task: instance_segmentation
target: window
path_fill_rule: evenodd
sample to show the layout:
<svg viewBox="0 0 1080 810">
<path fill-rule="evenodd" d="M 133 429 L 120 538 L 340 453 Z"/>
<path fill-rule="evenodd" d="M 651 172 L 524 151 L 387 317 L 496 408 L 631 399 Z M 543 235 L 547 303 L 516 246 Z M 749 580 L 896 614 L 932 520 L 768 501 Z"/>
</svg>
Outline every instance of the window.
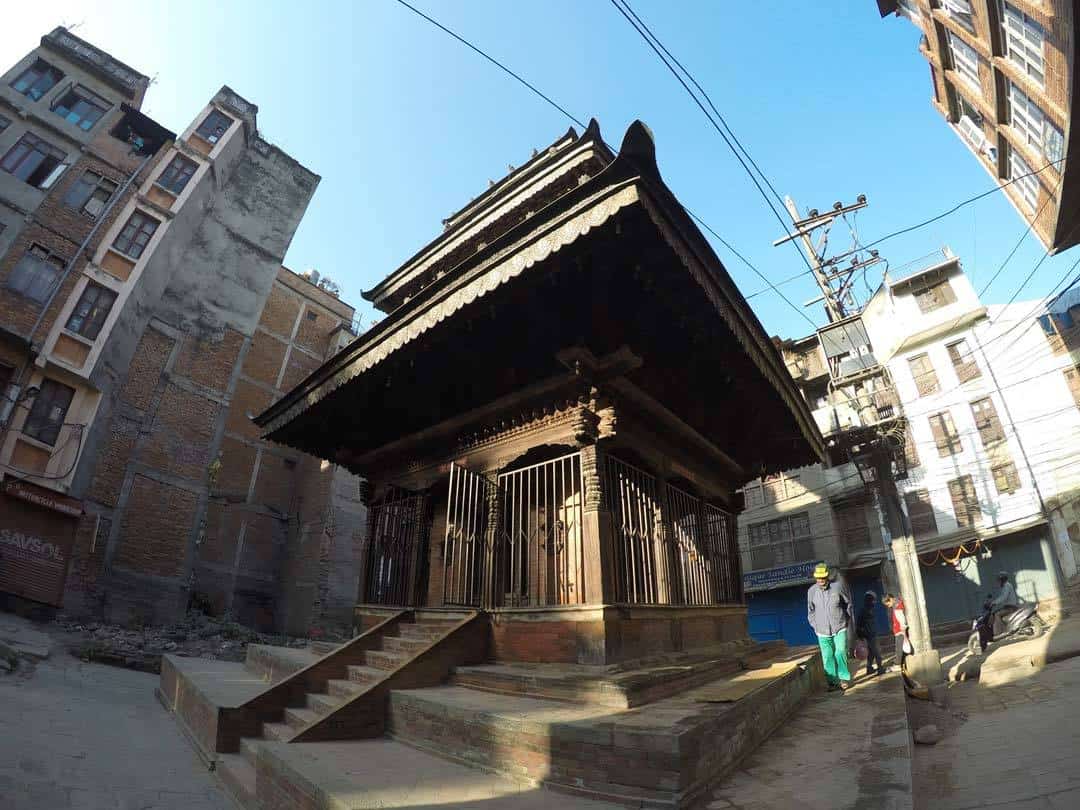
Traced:
<svg viewBox="0 0 1080 810">
<path fill-rule="evenodd" d="M 1008 2 L 1003 2 L 1002 18 L 1003 38 L 1005 55 L 1039 85 L 1044 85 L 1044 55 L 1045 32 L 1039 24 Z"/>
<path fill-rule="evenodd" d="M 62 94 L 52 108 L 55 113 L 74 125 L 85 131 L 89 131 L 109 108 L 109 103 L 80 86 L 75 85 L 66 92 Z"/>
<path fill-rule="evenodd" d="M 850 550 L 865 550 L 871 548 L 872 542 L 867 514 L 868 503 L 863 499 L 841 502 L 835 508 L 835 516 L 843 547 Z"/>
<path fill-rule="evenodd" d="M 984 447 L 989 447 L 1003 440 L 1005 435 L 995 407 L 991 398 L 987 397 L 971 403 L 972 411 L 977 429 Z"/>
<path fill-rule="evenodd" d="M 208 115 L 199 126 L 196 130 L 196 134 L 212 144 L 216 144 L 233 122 L 233 120 L 216 109 L 212 109 Z"/>
<path fill-rule="evenodd" d="M 63 75 L 60 71 L 39 58 L 34 64 L 20 75 L 12 84 L 14 90 L 34 100 L 39 100 L 60 81 Z"/>
<path fill-rule="evenodd" d="M 178 153 L 167 166 L 157 180 L 157 184 L 174 194 L 179 195 L 184 189 L 198 167 L 197 163 Z"/>
<path fill-rule="evenodd" d="M 971 33 L 975 32 L 973 13 L 973 9 L 970 0 L 942 0 L 941 6 L 948 12 L 950 17 Z"/>
<path fill-rule="evenodd" d="M 0 115 L 0 133 L 3 133 L 10 124 L 10 119 Z"/>
<path fill-rule="evenodd" d="M 15 266 L 7 282 L 7 288 L 37 303 L 45 303 L 50 295 L 66 264 L 62 258 L 51 253 L 47 249 L 35 244 L 24 255 Z"/>
<path fill-rule="evenodd" d="M 1010 149 L 1010 178 L 1025 204 L 1033 213 L 1036 209 L 1039 193 L 1039 181 L 1033 171 L 1020 156 L 1015 149 Z"/>
<path fill-rule="evenodd" d="M 749 525 L 752 568 L 757 569 L 769 568 L 781 565 L 813 559 L 814 551 L 810 530 L 809 513 L 803 512 L 765 522 Z"/>
<path fill-rule="evenodd" d="M 121 232 L 113 243 L 113 248 L 134 259 L 138 259 L 158 226 L 159 222 L 140 211 L 136 210 L 131 216 Z"/>
<path fill-rule="evenodd" d="M 939 457 L 945 457 L 959 453 L 963 448 L 950 413 L 946 411 L 941 413 L 930 416 L 929 421 L 933 437 L 939 453 Z"/>
<path fill-rule="evenodd" d="M 948 279 L 942 279 L 914 291 L 913 295 L 923 315 L 957 301 L 956 295 Z"/>
<path fill-rule="evenodd" d="M 963 339 L 945 346 L 957 376 L 960 383 L 965 383 L 982 375 L 966 340 Z"/>
<path fill-rule="evenodd" d="M 9 150 L 0 163 L 0 168 L 32 186 L 43 189 L 50 188 L 63 170 L 65 153 L 30 133 L 25 133 L 15 145 Z"/>
<path fill-rule="evenodd" d="M 976 526 L 981 520 L 981 510 L 972 479 L 971 475 L 965 475 L 948 482 L 949 490 L 958 526 L 962 528 L 970 528 Z"/>
<path fill-rule="evenodd" d="M 1064 373 L 1069 390 L 1078 408 L 1080 408 L 1080 367 L 1073 367 L 1075 368 L 1065 370 Z"/>
<path fill-rule="evenodd" d="M 950 31 L 948 37 L 952 59 L 953 67 L 960 75 L 981 93 L 981 83 L 979 75 L 979 57 L 976 51 L 969 45 Z"/>
<path fill-rule="evenodd" d="M 1010 124 L 1021 136 L 1025 142 L 1045 157 L 1048 163 L 1056 163 L 1062 159 L 1064 151 L 1064 139 L 1062 131 L 1050 121 L 1040 107 L 1015 84 L 1009 82 L 1009 94 Z"/>
<path fill-rule="evenodd" d="M 905 463 L 908 470 L 920 465 L 920 460 L 912 428 L 910 424 L 905 426 L 904 435 L 904 448 L 903 448 Z"/>
<path fill-rule="evenodd" d="M 80 211 L 94 218 L 100 216 L 109 200 L 118 187 L 117 183 L 95 172 L 87 170 L 83 174 L 68 191 L 63 200 L 64 205 L 74 210 Z"/>
<path fill-rule="evenodd" d="M 936 393 L 939 389 L 938 379 L 932 364 L 927 354 L 923 353 L 909 358 L 908 363 L 919 396 L 924 396 Z"/>
<path fill-rule="evenodd" d="M 1020 483 L 1017 470 L 1014 463 L 1010 462 L 992 467 L 992 472 L 994 479 L 996 489 L 999 494 L 1005 494 L 1015 492 L 1020 489 Z"/>
<path fill-rule="evenodd" d="M 22 430 L 24 434 L 50 446 L 55 444 L 74 395 L 74 389 L 50 379 L 45 379 L 41 385 Z"/>
<path fill-rule="evenodd" d="M 936 521 L 930 500 L 928 491 L 924 489 L 905 493 L 904 497 L 912 533 L 915 540 L 919 540 L 936 535 L 937 531 Z"/>
<path fill-rule="evenodd" d="M 116 298 L 116 293 L 98 284 L 91 282 L 86 287 L 65 326 L 68 331 L 78 334 L 90 340 L 96 339 Z"/>
</svg>

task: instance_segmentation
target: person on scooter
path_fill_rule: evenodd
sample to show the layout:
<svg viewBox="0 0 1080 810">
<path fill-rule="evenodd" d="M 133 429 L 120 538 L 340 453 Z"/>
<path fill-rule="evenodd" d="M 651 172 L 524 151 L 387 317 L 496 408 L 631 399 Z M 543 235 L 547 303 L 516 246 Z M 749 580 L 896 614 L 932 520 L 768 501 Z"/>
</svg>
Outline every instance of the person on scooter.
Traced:
<svg viewBox="0 0 1080 810">
<path fill-rule="evenodd" d="M 997 637 L 1002 631 L 1005 618 L 1015 611 L 1019 603 L 1014 587 L 1009 581 L 1009 574 L 1003 571 L 998 574 L 999 591 L 991 603 L 991 610 L 993 614 L 993 634 Z"/>
</svg>

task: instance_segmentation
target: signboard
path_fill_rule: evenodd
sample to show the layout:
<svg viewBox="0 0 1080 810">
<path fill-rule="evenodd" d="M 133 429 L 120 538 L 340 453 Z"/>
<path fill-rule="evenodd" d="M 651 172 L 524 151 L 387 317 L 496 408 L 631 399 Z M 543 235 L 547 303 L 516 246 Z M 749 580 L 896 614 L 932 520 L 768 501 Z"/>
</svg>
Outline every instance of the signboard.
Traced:
<svg viewBox="0 0 1080 810">
<path fill-rule="evenodd" d="M 813 581 L 813 570 L 821 561 L 814 561 L 762 570 L 748 572 L 743 574 L 743 588 L 744 592 L 773 589 L 798 584 L 808 584 Z"/>
<path fill-rule="evenodd" d="M 82 505 L 80 501 L 60 493 L 19 480 L 10 480 L 4 484 L 4 491 L 12 496 L 36 505 L 72 516 L 77 517 L 82 514 Z"/>
</svg>

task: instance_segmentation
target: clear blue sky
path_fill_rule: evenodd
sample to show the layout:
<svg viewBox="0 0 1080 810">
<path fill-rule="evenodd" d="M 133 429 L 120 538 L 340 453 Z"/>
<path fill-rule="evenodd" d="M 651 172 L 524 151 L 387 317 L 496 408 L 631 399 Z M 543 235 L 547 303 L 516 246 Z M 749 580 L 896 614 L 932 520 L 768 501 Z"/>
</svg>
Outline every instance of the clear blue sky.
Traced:
<svg viewBox="0 0 1080 810">
<path fill-rule="evenodd" d="M 440 220 L 570 125 L 560 114 L 464 47 L 391 0 L 280 2 L 97 3 L 63 0 L 7 14 L 0 44 L 9 64 L 56 24 L 78 25 L 76 33 L 155 78 L 143 109 L 161 123 L 179 132 L 223 83 L 258 105 L 261 132 L 324 178 L 286 258 L 292 269 L 316 268 L 341 283 L 342 295 L 365 316 L 372 312 L 359 295 L 441 231 Z M 872 205 L 857 219 L 863 242 L 926 218 L 992 186 L 992 181 L 932 108 L 928 66 L 917 52 L 918 32 L 906 19 L 879 19 L 874 0 L 667 2 L 636 0 L 634 8 L 700 80 L 781 194 L 791 194 L 805 210 L 866 193 Z M 701 113 L 607 0 L 535 2 L 415 0 L 415 4 L 514 68 L 581 119 L 597 116 L 606 140 L 617 145 L 631 120 L 642 118 L 655 133 L 661 170 L 674 193 L 776 281 L 803 268 L 790 247 L 772 248 L 780 227 Z M 880 247 L 894 268 L 949 244 L 981 288 L 1024 231 L 1024 222 L 1000 193 L 935 224 Z M 788 337 L 808 333 L 810 325 L 770 291 L 751 300 L 768 331 Z M 1043 254 L 1032 235 L 986 295 L 986 303 L 1005 302 Z M 1020 299 L 1045 295 L 1077 257 L 1068 253 L 1045 262 Z M 717 245 L 720 256 L 746 295 L 764 286 L 739 260 Z M 781 288 L 797 305 L 817 294 L 809 277 Z M 832 245 L 848 242 L 847 233 L 837 231 Z M 806 310 L 820 323 L 820 308 Z"/>
</svg>

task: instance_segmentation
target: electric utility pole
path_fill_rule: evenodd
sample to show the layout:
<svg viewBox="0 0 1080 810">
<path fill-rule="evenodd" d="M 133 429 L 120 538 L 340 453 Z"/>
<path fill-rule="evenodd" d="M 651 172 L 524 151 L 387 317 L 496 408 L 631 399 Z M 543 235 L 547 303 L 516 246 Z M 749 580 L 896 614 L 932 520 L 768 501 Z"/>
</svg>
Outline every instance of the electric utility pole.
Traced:
<svg viewBox="0 0 1080 810">
<path fill-rule="evenodd" d="M 891 561 L 909 622 L 909 636 L 914 652 L 906 664 L 911 677 L 925 684 L 938 684 L 942 679 L 940 656 L 932 647 L 924 591 L 915 543 L 893 474 L 893 461 L 896 445 L 890 441 L 889 428 L 895 429 L 897 421 L 906 430 L 888 370 L 876 360 L 852 290 L 856 275 L 882 260 L 876 251 L 865 251 L 869 258 L 864 258 L 852 225 L 852 249 L 828 257 L 828 238 L 834 222 L 869 205 L 864 194 L 851 206 L 836 201 L 824 214 L 812 208 L 803 219 L 791 197 L 784 199 L 795 230 L 774 242 L 776 246 L 795 239 L 801 240 L 821 296 L 805 303 L 806 307 L 823 301 L 829 324 L 818 329 L 819 342 L 827 358 L 833 395 L 839 393 L 855 403 L 861 425 L 836 431 L 827 437 L 831 465 L 853 461 L 865 483 L 875 488 L 883 511 L 890 551 L 885 561 Z M 880 402 L 893 402 L 893 407 L 874 407 Z M 853 387 L 856 381 L 870 396 Z"/>
</svg>

